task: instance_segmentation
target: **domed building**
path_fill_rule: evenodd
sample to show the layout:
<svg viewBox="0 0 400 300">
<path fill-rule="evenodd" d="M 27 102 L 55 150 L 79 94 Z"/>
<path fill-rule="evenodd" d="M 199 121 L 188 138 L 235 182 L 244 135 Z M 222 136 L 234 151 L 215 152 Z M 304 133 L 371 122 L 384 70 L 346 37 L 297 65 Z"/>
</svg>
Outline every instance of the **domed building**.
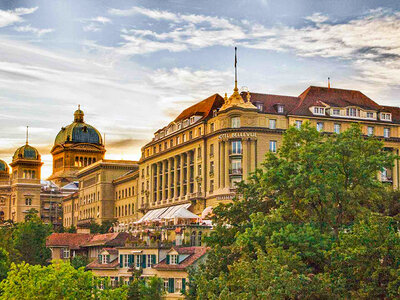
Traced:
<svg viewBox="0 0 400 300">
<path fill-rule="evenodd" d="M 43 164 L 41 160 L 41 156 L 36 148 L 30 146 L 27 141 L 26 144 L 16 150 L 13 156 L 10 166 L 12 167 L 11 184 L 11 192 L 9 206 L 9 214 L 8 218 L 15 222 L 19 222 L 23 221 L 27 212 L 31 209 L 36 209 L 39 215 L 41 211 L 41 167 Z"/>
<path fill-rule="evenodd" d="M 53 158 L 53 174 L 47 179 L 54 181 L 57 185 L 62 186 L 77 180 L 76 173 L 81 169 L 98 161 L 103 159 L 106 151 L 103 142 L 100 132 L 92 126 L 84 122 L 84 112 L 78 107 L 74 114 L 74 121 L 70 125 L 61 128 L 55 139 L 54 145 L 51 151 Z"/>
<path fill-rule="evenodd" d="M 9 218 L 9 209 L 10 189 L 10 179 L 9 168 L 6 162 L 2 160 L 0 160 L 0 222 L 5 220 Z"/>
</svg>

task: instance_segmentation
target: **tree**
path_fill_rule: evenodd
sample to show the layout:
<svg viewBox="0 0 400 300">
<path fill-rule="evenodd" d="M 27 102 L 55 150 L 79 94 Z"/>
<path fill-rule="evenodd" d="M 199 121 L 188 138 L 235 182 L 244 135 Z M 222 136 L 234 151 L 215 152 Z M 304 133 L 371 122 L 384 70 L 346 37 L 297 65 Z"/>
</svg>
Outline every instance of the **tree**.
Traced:
<svg viewBox="0 0 400 300">
<path fill-rule="evenodd" d="M 7 273 L 9 270 L 10 264 L 9 255 L 7 251 L 5 249 L 1 248 L 0 249 L 0 282 L 7 277 Z"/>
<path fill-rule="evenodd" d="M 129 300 L 161 300 L 163 295 L 163 281 L 161 278 L 154 276 L 156 277 L 151 277 L 147 279 L 138 278 L 134 278 L 134 279 L 130 284 L 128 289 L 127 298 Z"/>
<path fill-rule="evenodd" d="M 82 267 L 86 267 L 89 263 L 89 260 L 87 256 L 79 255 L 77 255 L 70 259 L 70 264 L 76 269 L 78 269 Z"/>
<path fill-rule="evenodd" d="M 90 232 L 90 233 L 95 234 L 97 233 L 102 234 L 108 233 L 113 226 L 113 223 L 116 221 L 110 220 L 106 220 L 108 221 L 103 221 L 101 225 L 94 221 L 91 222 L 89 226 Z"/>
<path fill-rule="evenodd" d="M 67 262 L 58 261 L 44 267 L 39 265 L 34 266 L 24 263 L 17 265 L 13 264 L 7 278 L 0 284 L 1 293 L 0 294 L 0 299 L 83 299 L 125 299 L 127 290 L 125 287 L 114 289 L 109 288 L 109 280 L 97 278 L 90 272 L 85 272 L 83 268 L 75 269 Z M 103 285 L 103 290 L 99 288 Z"/>
<path fill-rule="evenodd" d="M 26 221 L 22 223 L 18 223 L 12 233 L 13 241 L 13 247 L 17 250 L 20 255 L 19 261 L 24 261 L 30 264 L 39 264 L 43 265 L 47 263 L 51 256 L 50 250 L 46 246 L 46 238 L 51 234 L 52 230 L 51 225 L 44 224 L 40 218 L 34 213 L 28 213 L 26 217 Z"/>
</svg>

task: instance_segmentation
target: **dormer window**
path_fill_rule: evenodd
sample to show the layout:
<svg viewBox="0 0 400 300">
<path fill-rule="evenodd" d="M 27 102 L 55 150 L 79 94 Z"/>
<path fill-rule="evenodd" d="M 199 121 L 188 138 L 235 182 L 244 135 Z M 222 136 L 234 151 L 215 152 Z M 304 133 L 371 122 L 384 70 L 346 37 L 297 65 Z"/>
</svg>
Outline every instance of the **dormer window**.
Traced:
<svg viewBox="0 0 400 300">
<path fill-rule="evenodd" d="M 258 110 L 262 112 L 263 110 L 263 104 L 261 103 L 256 103 L 256 106 Z"/>
<path fill-rule="evenodd" d="M 190 124 L 193 124 L 195 121 L 195 119 L 193 115 L 191 118 L 190 116 Z"/>
<path fill-rule="evenodd" d="M 231 127 L 234 128 L 240 128 L 240 117 L 232 117 L 231 120 Z"/>
<path fill-rule="evenodd" d="M 99 255 L 99 263 L 102 264 L 106 264 L 110 263 L 110 255 L 105 255 L 106 254 L 102 255 Z"/>
<path fill-rule="evenodd" d="M 182 123 L 181 122 L 177 124 L 177 128 L 179 131 L 182 127 Z"/>
<path fill-rule="evenodd" d="M 214 111 L 213 109 L 213 117 L 216 117 L 217 116 L 217 112 L 219 112 L 215 109 Z"/>
<path fill-rule="evenodd" d="M 277 112 L 280 113 L 284 113 L 284 106 L 282 105 L 277 105 Z"/>
<path fill-rule="evenodd" d="M 169 255 L 169 264 L 173 265 L 177 265 L 178 263 L 178 255 Z"/>
<path fill-rule="evenodd" d="M 367 112 L 366 115 L 366 117 L 370 119 L 374 119 L 374 113 L 372 112 Z"/>
<path fill-rule="evenodd" d="M 360 117 L 360 109 L 352 108 L 347 108 L 346 111 L 346 115 L 352 117 Z"/>
<path fill-rule="evenodd" d="M 338 109 L 332 109 L 332 115 L 339 116 L 340 114 L 340 110 Z"/>
<path fill-rule="evenodd" d="M 380 119 L 386 121 L 391 121 L 391 114 L 389 113 L 381 113 L 380 115 Z"/>
<path fill-rule="evenodd" d="M 321 115 L 325 115 L 325 108 L 321 107 L 314 107 L 314 114 Z"/>
</svg>

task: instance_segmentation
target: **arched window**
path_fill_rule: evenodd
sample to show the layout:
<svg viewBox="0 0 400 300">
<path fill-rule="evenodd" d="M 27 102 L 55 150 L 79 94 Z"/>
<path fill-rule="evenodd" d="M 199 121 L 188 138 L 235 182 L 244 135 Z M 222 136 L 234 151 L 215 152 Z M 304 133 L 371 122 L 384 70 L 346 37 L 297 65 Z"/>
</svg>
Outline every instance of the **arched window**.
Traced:
<svg viewBox="0 0 400 300">
<path fill-rule="evenodd" d="M 131 212 L 131 204 L 129 204 L 128 207 L 128 213 L 130 216 Z"/>
<path fill-rule="evenodd" d="M 196 246 L 196 231 L 193 231 L 191 235 L 191 246 Z"/>
</svg>

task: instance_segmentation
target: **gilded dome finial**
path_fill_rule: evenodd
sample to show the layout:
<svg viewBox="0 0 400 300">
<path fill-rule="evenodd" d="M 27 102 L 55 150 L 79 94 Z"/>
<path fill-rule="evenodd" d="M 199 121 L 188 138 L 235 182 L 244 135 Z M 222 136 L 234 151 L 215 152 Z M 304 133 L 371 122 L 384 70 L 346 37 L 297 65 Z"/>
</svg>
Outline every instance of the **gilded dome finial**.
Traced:
<svg viewBox="0 0 400 300">
<path fill-rule="evenodd" d="M 251 96 L 249 91 L 247 91 L 247 96 L 246 94 L 247 102 L 251 102 L 250 101 Z"/>
<path fill-rule="evenodd" d="M 78 110 L 75 111 L 74 116 L 74 122 L 81 123 L 85 122 L 84 121 L 84 114 L 82 110 L 80 109 L 80 105 L 78 105 Z"/>
</svg>

